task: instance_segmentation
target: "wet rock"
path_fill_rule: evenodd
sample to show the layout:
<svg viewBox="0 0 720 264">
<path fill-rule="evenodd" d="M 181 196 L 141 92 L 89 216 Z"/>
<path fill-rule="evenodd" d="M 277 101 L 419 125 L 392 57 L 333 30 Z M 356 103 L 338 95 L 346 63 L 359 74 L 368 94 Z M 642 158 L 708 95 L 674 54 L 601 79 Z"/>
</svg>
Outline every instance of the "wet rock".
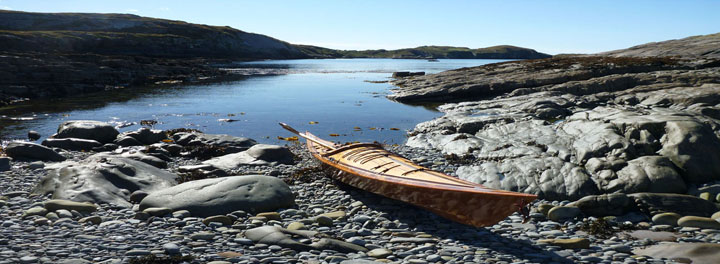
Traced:
<svg viewBox="0 0 720 264">
<path fill-rule="evenodd" d="M 583 214 L 590 216 L 606 216 L 610 215 L 615 216 L 623 215 L 633 209 L 634 203 L 627 195 L 620 193 L 613 194 L 593 195 L 583 198 L 570 204 L 571 205 L 579 208 Z"/>
<path fill-rule="evenodd" d="M 222 147 L 226 153 L 235 153 L 244 151 L 258 143 L 251 139 L 243 137 L 238 137 L 221 134 L 208 134 L 196 132 L 191 133 L 185 132 L 181 132 L 173 135 L 173 139 L 178 145 L 186 146 L 194 142 L 194 144 L 205 145 L 217 147 Z"/>
<path fill-rule="evenodd" d="M 684 216 L 677 220 L 677 225 L 683 227 L 695 227 L 705 229 L 720 229 L 720 222 L 717 221 L 711 218 L 706 217 L 692 216 Z"/>
<path fill-rule="evenodd" d="M 628 197 L 634 200 L 636 205 L 639 210 L 649 215 L 654 215 L 666 212 L 673 212 L 682 215 L 709 216 L 718 210 L 717 206 L 713 203 L 699 198 L 695 196 L 676 194 L 652 193 L 637 193 L 635 194 L 628 194 Z"/>
<path fill-rule="evenodd" d="M 160 130 L 154 130 L 144 127 L 143 127 L 135 131 L 126 132 L 119 135 L 118 138 L 123 137 L 129 137 L 133 138 L 142 145 L 148 145 L 156 143 L 162 141 L 163 139 L 167 139 L 167 135 L 164 131 Z"/>
<path fill-rule="evenodd" d="M 29 160 L 56 161 L 64 161 L 66 158 L 53 150 L 47 147 L 38 144 L 26 142 L 16 142 L 11 142 L 6 146 L 4 150 L 6 154 L 14 159 Z"/>
<path fill-rule="evenodd" d="M 174 186 L 177 175 L 159 169 L 145 163 L 126 158 L 119 157 L 104 153 L 91 156 L 80 162 L 68 162 L 57 164 L 48 168 L 48 174 L 42 178 L 33 191 L 38 194 L 51 194 L 53 199 L 62 199 L 82 202 L 105 203 L 128 207 L 133 206 L 128 200 L 132 191 L 140 190 L 148 192 Z"/>
<path fill-rule="evenodd" d="M 102 146 L 102 144 L 94 140 L 73 138 L 49 138 L 40 143 L 45 146 L 70 150 L 76 151 L 89 150 Z"/>
<path fill-rule="evenodd" d="M 262 165 L 285 164 L 292 164 L 294 155 L 287 148 L 275 145 L 257 144 L 242 152 L 225 155 L 205 161 L 203 164 L 210 165 L 216 168 L 228 171 L 239 168 L 244 165 Z"/>
<path fill-rule="evenodd" d="M 35 141 L 41 138 L 41 136 L 37 131 L 29 130 L 27 136 L 30 141 Z"/>
<path fill-rule="evenodd" d="M 58 128 L 57 134 L 51 136 L 54 138 L 77 138 L 94 140 L 103 144 L 112 142 L 115 140 L 119 133 L 112 125 L 104 122 L 85 120 L 77 120 L 73 121 L 64 121 Z"/>
<path fill-rule="evenodd" d="M 254 212 L 266 212 L 294 205 L 294 197 L 288 186 L 281 180 L 272 176 L 250 175 L 248 176 L 234 176 L 221 178 L 200 180 L 188 182 L 175 186 L 155 191 L 149 191 L 149 195 L 139 204 L 141 209 L 152 207 L 167 207 L 173 210 L 189 210 L 193 216 L 205 217 L 216 215 L 224 215 L 239 210 Z"/>
</svg>

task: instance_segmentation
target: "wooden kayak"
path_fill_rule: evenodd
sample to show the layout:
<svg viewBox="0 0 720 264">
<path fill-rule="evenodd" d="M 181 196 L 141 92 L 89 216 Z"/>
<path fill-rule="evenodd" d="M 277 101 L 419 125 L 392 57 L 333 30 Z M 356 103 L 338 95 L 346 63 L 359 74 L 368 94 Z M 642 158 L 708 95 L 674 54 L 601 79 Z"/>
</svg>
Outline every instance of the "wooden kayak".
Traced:
<svg viewBox="0 0 720 264">
<path fill-rule="evenodd" d="M 407 159 L 383 149 L 379 144 L 371 143 L 361 143 L 345 145 L 341 145 L 316 137 L 308 132 L 300 133 L 285 124 L 281 123 L 283 127 L 307 140 L 307 148 L 312 155 L 322 162 L 339 170 L 332 177 L 351 186 L 390 198 L 406 202 L 420 207 L 457 222 L 477 227 L 481 227 L 493 225 L 515 212 L 524 209 L 526 205 L 536 199 L 535 195 L 492 189 L 419 166 Z"/>
</svg>

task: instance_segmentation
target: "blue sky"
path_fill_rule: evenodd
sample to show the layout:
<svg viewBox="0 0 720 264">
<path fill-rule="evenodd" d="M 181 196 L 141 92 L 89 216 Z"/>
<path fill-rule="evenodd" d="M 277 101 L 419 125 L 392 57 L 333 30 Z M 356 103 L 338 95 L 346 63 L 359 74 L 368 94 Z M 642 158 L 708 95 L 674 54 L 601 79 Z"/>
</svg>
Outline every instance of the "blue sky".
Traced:
<svg viewBox="0 0 720 264">
<path fill-rule="evenodd" d="M 0 0 L 0 9 L 39 12 L 77 12 L 130 13 L 145 16 L 178 20 L 211 25 L 229 26 L 246 31 L 264 34 L 292 43 L 309 44 L 338 49 L 391 49 L 429 45 L 448 45 L 475 48 L 506 44 L 531 48 L 548 53 L 591 53 L 624 48 L 644 43 L 720 32 L 720 1 L 556 1 L 465 1 L 461 0 L 411 1 L 392 0 L 380 1 L 369 0 L 357 1 L 332 0 L 322 1 L 276 1 L 272 0 L 252 1 L 202 1 L 137 0 L 114 1 L 79 0 L 72 1 L 50 0 Z"/>
</svg>

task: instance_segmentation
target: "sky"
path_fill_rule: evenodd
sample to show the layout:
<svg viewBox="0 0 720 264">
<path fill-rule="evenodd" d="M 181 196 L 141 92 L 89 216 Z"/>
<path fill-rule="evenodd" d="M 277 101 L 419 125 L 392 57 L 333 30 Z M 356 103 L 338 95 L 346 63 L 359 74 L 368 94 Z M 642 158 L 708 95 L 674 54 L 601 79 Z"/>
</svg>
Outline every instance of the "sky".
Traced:
<svg viewBox="0 0 720 264">
<path fill-rule="evenodd" d="M 569 53 L 592 53 L 625 48 L 645 43 L 720 32 L 720 1 L 666 1 L 662 0 L 642 1 L 597 1 L 563 0 L 523 1 L 408 0 L 360 1 L 332 0 L 281 1 L 271 0 L 246 1 L 242 0 L 227 1 L 213 0 L 195 1 L 173 0 L 135 0 L 113 1 L 81 0 L 68 1 L 58 0 L 0 0 L 0 9 L 35 12 L 72 12 L 125 13 L 211 25 L 228 26 L 245 31 L 263 34 L 295 44 L 306 44 L 338 49 L 393 49 L 432 45 L 441 45 L 477 48 L 499 45 L 512 45 L 530 48 L 550 54 Z"/>
</svg>

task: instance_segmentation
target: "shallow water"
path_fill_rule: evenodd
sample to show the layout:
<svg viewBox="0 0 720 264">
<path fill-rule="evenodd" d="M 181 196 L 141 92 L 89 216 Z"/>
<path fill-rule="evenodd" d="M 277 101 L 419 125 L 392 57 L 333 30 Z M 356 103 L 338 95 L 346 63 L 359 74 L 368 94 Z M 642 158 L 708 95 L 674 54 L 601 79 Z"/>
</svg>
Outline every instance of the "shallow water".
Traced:
<svg viewBox="0 0 720 264">
<path fill-rule="evenodd" d="M 389 83 L 373 83 L 379 81 L 388 81 L 394 71 L 423 71 L 430 73 L 503 61 L 499 60 L 441 60 L 437 63 L 420 60 L 377 59 L 336 59 L 332 60 L 293 60 L 238 63 L 235 71 L 248 76 L 239 80 L 198 84 L 147 87 L 124 89 L 74 97 L 49 100 L 37 100 L 0 109 L 0 133 L 3 139 L 25 138 L 28 130 L 35 130 L 46 136 L 53 134 L 61 122 L 68 120 L 97 120 L 111 122 L 120 127 L 120 131 L 137 130 L 141 120 L 156 120 L 155 129 L 166 129 L 184 127 L 198 129 L 207 133 L 226 134 L 249 137 L 263 143 L 280 144 L 278 136 L 287 137 L 292 135 L 278 126 L 277 122 L 285 122 L 302 131 L 307 130 L 321 137 L 337 141 L 376 141 L 391 144 L 402 144 L 405 140 L 406 131 L 412 129 L 417 123 L 429 120 L 441 114 L 430 107 L 404 105 L 384 98 L 392 87 Z"/>
</svg>

